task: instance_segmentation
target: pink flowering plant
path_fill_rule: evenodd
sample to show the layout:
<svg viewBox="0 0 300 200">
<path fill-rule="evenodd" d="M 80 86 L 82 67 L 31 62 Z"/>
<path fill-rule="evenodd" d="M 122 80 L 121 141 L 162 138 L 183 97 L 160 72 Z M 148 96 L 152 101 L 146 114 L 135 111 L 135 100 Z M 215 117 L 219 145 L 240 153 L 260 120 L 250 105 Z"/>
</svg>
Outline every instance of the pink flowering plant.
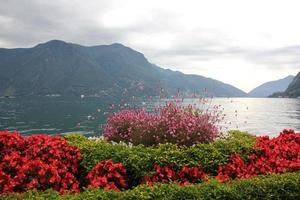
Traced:
<svg viewBox="0 0 300 200">
<path fill-rule="evenodd" d="M 162 143 L 171 143 L 181 145 L 190 146 L 195 144 L 212 142 L 215 138 L 219 136 L 219 129 L 217 125 L 220 120 L 218 112 L 208 110 L 202 111 L 191 105 L 185 106 L 177 101 L 171 101 L 157 108 L 152 112 L 148 112 L 144 109 L 129 110 L 125 110 L 115 113 L 108 118 L 106 126 L 104 130 L 104 137 L 109 141 L 132 143 L 133 145 L 142 144 L 146 146 L 150 146 Z"/>
</svg>

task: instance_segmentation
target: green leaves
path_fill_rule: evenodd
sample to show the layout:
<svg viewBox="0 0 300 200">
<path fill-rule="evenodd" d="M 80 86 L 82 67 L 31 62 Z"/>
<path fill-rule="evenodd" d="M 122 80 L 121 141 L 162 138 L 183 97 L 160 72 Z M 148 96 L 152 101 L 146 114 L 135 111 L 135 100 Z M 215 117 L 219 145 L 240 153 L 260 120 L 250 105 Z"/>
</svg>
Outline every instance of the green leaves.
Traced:
<svg viewBox="0 0 300 200">
<path fill-rule="evenodd" d="M 66 200 L 94 199 L 107 200 L 113 199 L 120 200 L 137 200 L 135 199 L 148 200 L 154 199 L 157 200 L 174 200 L 195 199 L 199 200 L 203 199 L 208 200 L 213 200 L 217 199 L 220 200 L 227 199 L 225 200 L 270 199 L 280 199 L 291 200 L 300 199 L 300 192 L 299 188 L 300 182 L 300 172 L 296 173 L 288 173 L 277 175 L 258 176 L 254 178 L 238 180 L 227 183 L 220 183 L 214 180 L 209 180 L 209 182 L 182 187 L 174 183 L 168 184 L 155 184 L 154 186 L 150 187 L 146 185 L 141 185 L 131 190 L 127 190 L 123 192 L 107 191 L 99 189 L 88 189 L 79 194 L 68 194 L 61 196 L 56 192 L 49 190 L 42 192 L 32 191 L 28 191 L 22 194 L 12 194 L 8 196 L 2 196 L 1 199 L 8 200 L 22 200 L 37 199 L 41 200 L 45 199 Z"/>
<path fill-rule="evenodd" d="M 81 163 L 82 166 L 89 171 L 100 161 L 111 159 L 115 162 L 121 162 L 128 171 L 128 179 L 129 185 L 135 186 L 139 184 L 143 176 L 153 169 L 153 164 L 158 164 L 162 166 L 173 165 L 174 170 L 181 169 L 184 165 L 195 166 L 201 164 L 205 172 L 216 175 L 219 164 L 224 164 L 228 162 L 230 153 L 238 153 L 242 155 L 247 155 L 250 151 L 254 151 L 253 146 L 255 142 L 255 137 L 243 132 L 234 131 L 229 133 L 226 139 L 220 139 L 212 143 L 206 144 L 201 144 L 189 147 L 180 147 L 174 144 L 160 144 L 154 147 L 145 147 L 142 145 L 134 146 L 130 146 L 122 144 L 114 144 L 101 140 L 90 140 L 80 135 L 69 135 L 65 137 L 68 139 L 69 144 L 74 145 L 80 148 L 83 159 Z"/>
</svg>

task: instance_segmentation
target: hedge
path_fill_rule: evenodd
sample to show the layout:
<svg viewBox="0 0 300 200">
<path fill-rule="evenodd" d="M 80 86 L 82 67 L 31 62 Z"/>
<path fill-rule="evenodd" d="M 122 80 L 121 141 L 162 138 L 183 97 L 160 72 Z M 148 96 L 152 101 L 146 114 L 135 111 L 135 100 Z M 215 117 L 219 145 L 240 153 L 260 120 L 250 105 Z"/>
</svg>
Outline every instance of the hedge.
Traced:
<svg viewBox="0 0 300 200">
<path fill-rule="evenodd" d="M 156 164 L 163 166 L 172 164 L 175 170 L 182 168 L 184 165 L 195 166 L 201 164 L 205 172 L 213 175 L 217 175 L 217 170 L 219 165 L 228 162 L 230 154 L 237 153 L 245 156 L 254 151 L 253 146 L 255 143 L 255 137 L 247 133 L 236 131 L 231 131 L 226 139 L 220 139 L 208 144 L 200 144 L 190 147 L 180 147 L 174 144 L 161 144 L 157 146 L 149 147 L 145 147 L 141 145 L 135 146 L 131 146 L 123 144 L 114 144 L 101 140 L 90 140 L 81 135 L 75 135 L 75 134 L 66 136 L 68 140 L 69 144 L 79 147 L 83 158 L 81 165 L 86 171 L 90 171 L 98 162 L 110 159 L 115 162 L 119 162 L 123 164 L 127 170 L 129 185 L 134 186 L 138 185 L 143 177 L 153 169 L 153 165 Z"/>
<path fill-rule="evenodd" d="M 34 191 L 30 191 L 20 194 L 12 194 L 0 197 L 2 200 L 23 199 L 50 199 L 56 200 L 71 199 L 75 200 L 80 199 L 97 199 L 101 200 L 115 199 L 130 200 L 141 199 L 145 200 L 156 199 L 172 200 L 189 199 L 224 199 L 229 200 L 244 199 L 242 200 L 251 199 L 292 199 L 290 200 L 300 199 L 300 172 L 295 172 L 293 173 L 287 173 L 283 174 L 259 176 L 254 178 L 237 180 L 226 183 L 220 183 L 214 180 L 210 180 L 205 183 L 196 184 L 183 187 L 174 183 L 166 184 L 157 184 L 151 187 L 145 185 L 141 185 L 133 189 L 122 192 L 111 191 L 107 191 L 99 189 L 88 189 L 81 193 L 74 194 L 60 195 L 52 190 L 48 190 L 43 192 Z"/>
</svg>

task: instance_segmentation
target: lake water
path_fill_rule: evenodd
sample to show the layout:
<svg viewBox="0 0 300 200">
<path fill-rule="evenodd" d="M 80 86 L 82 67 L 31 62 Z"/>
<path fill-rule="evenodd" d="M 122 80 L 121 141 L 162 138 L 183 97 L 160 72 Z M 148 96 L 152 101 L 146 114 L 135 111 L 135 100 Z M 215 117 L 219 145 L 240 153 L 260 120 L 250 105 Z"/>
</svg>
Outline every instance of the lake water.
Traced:
<svg viewBox="0 0 300 200">
<path fill-rule="evenodd" d="M 101 130 L 108 115 L 114 111 L 118 110 L 111 99 L 89 98 L 66 99 L 59 97 L 41 97 L 37 98 L 0 99 L 0 130 L 17 130 L 25 135 L 36 133 L 57 134 L 64 134 L 70 132 L 78 132 L 88 135 L 101 135 Z M 221 105 L 222 113 L 226 115 L 221 124 L 222 130 L 225 131 L 233 129 L 237 129 L 249 132 L 258 135 L 277 135 L 282 129 L 287 128 L 294 129 L 300 132 L 300 99 L 286 99 L 264 98 L 215 98 L 210 100 L 206 106 L 211 107 L 214 105 Z M 132 100 L 124 106 L 131 107 L 136 107 L 145 106 L 150 110 L 161 101 L 154 100 L 149 101 L 137 100 Z M 198 99 L 184 99 L 184 104 L 197 103 Z"/>
</svg>

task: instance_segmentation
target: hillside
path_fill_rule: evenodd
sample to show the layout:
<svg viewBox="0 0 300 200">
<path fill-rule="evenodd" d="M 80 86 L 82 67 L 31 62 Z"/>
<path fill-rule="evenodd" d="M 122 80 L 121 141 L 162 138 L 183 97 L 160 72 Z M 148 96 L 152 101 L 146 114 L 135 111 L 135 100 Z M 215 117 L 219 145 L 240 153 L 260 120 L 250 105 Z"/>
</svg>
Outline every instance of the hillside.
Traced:
<svg viewBox="0 0 300 200">
<path fill-rule="evenodd" d="M 299 97 L 300 95 L 300 71 L 290 84 L 284 93 L 286 96 L 293 97 Z"/>
<path fill-rule="evenodd" d="M 101 45 L 88 47 L 57 40 L 53 40 L 30 48 L 4 49 L 0 49 L 0 96 L 8 95 L 17 96 L 42 95 L 54 94 L 67 95 L 92 95 L 101 96 L 105 95 L 118 96 L 122 94 L 142 96 L 159 95 L 163 87 L 164 94 L 169 95 L 175 94 L 179 90 L 185 93 L 201 92 L 207 90 L 210 95 L 219 96 L 245 96 L 244 92 L 232 86 L 216 80 L 197 75 L 188 75 L 178 72 L 163 69 L 151 63 L 145 58 L 143 54 L 121 44 Z"/>
<path fill-rule="evenodd" d="M 267 97 L 277 92 L 282 92 L 286 90 L 288 86 L 293 80 L 294 76 L 290 76 L 292 75 L 285 77 L 285 78 L 273 81 L 267 82 L 255 88 L 248 93 L 249 96 L 252 97 Z"/>
</svg>

